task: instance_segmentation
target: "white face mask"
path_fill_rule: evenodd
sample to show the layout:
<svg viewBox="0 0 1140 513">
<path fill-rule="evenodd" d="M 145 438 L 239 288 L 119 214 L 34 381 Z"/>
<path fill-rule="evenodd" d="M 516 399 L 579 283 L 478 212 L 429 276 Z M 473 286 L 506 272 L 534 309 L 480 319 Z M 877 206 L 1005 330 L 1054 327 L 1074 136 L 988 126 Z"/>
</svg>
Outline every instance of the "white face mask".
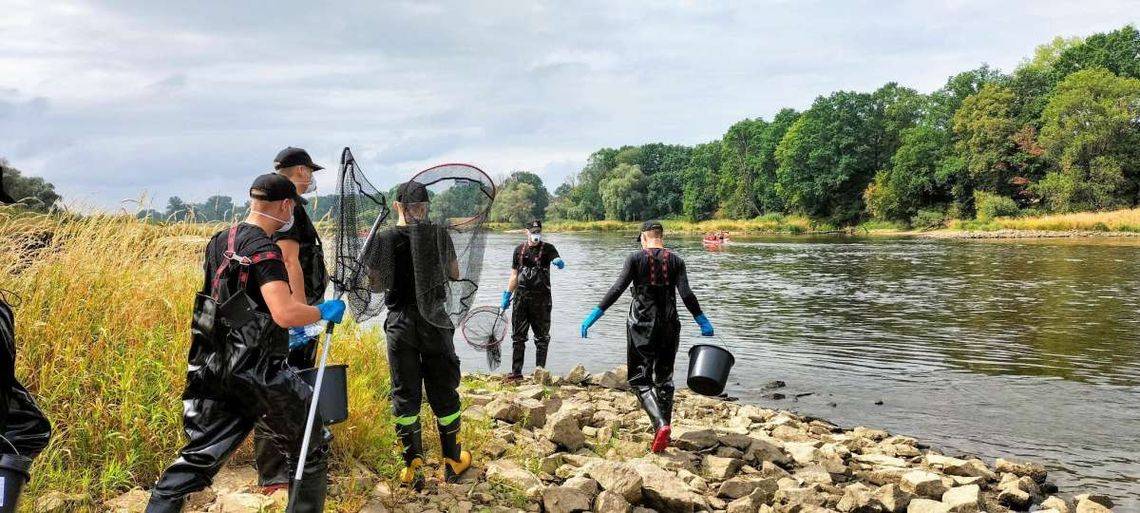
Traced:
<svg viewBox="0 0 1140 513">
<path fill-rule="evenodd" d="M 258 215 L 272 219 L 279 222 L 284 223 L 283 226 L 277 229 L 278 232 L 285 232 L 292 228 L 294 224 L 294 216 L 290 214 L 290 217 L 288 221 L 283 220 L 271 215 L 257 211 L 253 211 L 253 213 Z"/>
<path fill-rule="evenodd" d="M 317 192 L 317 180 L 315 176 L 312 176 L 303 194 L 309 194 Z"/>
<path fill-rule="evenodd" d="M 540 233 L 530 233 L 529 238 L 530 242 L 534 244 L 538 244 L 542 239 L 542 234 Z"/>
</svg>

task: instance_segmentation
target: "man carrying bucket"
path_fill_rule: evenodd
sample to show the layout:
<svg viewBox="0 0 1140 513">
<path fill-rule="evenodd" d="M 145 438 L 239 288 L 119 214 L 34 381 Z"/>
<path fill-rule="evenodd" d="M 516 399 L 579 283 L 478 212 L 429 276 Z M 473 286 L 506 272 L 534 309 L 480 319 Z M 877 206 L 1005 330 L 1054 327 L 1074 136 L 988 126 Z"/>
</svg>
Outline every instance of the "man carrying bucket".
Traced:
<svg viewBox="0 0 1140 513">
<path fill-rule="evenodd" d="M 196 298 L 193 315 L 186 387 L 182 395 L 184 429 L 188 439 L 178 458 L 165 470 L 152 491 L 146 513 L 180 513 L 188 494 L 204 489 L 257 425 L 267 432 L 278 450 L 286 455 L 286 467 L 292 471 L 298 463 L 313 389 L 285 364 L 289 335 L 285 327 L 303 326 L 322 321 L 341 322 L 346 303 L 334 299 L 314 307 L 295 300 L 290 292 L 288 276 L 279 248 L 269 237 L 290 224 L 297 197 L 295 184 L 279 174 L 260 175 L 250 188 L 250 214 L 244 221 L 216 234 L 206 246 L 203 288 Z M 322 513 L 326 494 L 328 439 L 318 418 L 298 489 L 291 490 L 289 510 L 295 513 Z"/>
<path fill-rule="evenodd" d="M 589 329 L 632 283 L 633 297 L 627 320 L 627 359 L 630 385 L 650 419 L 655 435 L 651 448 L 653 452 L 661 452 L 668 446 L 670 439 L 674 389 L 673 370 L 680 337 L 680 323 L 676 306 L 677 292 L 700 328 L 703 336 L 713 336 L 714 328 L 702 312 L 697 299 L 689 286 L 684 260 L 678 255 L 664 248 L 663 227 L 658 221 L 648 221 L 643 224 L 638 239 L 643 249 L 632 253 L 626 258 L 622 273 L 598 306 L 594 308 L 581 325 L 581 336 L 586 339 Z"/>
<path fill-rule="evenodd" d="M 527 224 L 527 241 L 515 248 L 512 258 L 512 269 L 507 288 L 503 293 L 500 309 L 504 311 L 512 305 L 511 300 L 514 295 L 514 311 L 512 317 L 512 371 L 507 377 L 507 381 L 519 381 L 522 377 L 528 331 L 533 331 L 535 340 L 536 367 L 545 367 L 550 338 L 551 312 L 552 308 L 550 270 L 551 265 L 563 270 L 565 264 L 554 245 L 542 240 L 542 222 L 536 219 Z"/>
<path fill-rule="evenodd" d="M 308 202 L 299 195 L 317 192 L 314 173 L 324 168 L 316 164 L 303 148 L 287 147 L 279 152 L 274 161 L 274 171 L 292 181 L 298 195 L 292 212 L 292 223 L 273 234 L 272 239 L 280 247 L 292 296 L 296 301 L 311 305 L 319 304 L 324 299 L 328 278 L 320 237 L 304 206 Z M 266 495 L 288 487 L 289 477 L 284 453 L 276 448 L 269 433 L 258 427 L 254 433 L 255 465 L 258 471 L 259 484 Z M 288 365 L 297 371 L 314 367 L 317 345 L 316 336 L 310 337 L 301 326 L 290 329 Z M 318 326 L 316 331 L 324 331 Z"/>
</svg>

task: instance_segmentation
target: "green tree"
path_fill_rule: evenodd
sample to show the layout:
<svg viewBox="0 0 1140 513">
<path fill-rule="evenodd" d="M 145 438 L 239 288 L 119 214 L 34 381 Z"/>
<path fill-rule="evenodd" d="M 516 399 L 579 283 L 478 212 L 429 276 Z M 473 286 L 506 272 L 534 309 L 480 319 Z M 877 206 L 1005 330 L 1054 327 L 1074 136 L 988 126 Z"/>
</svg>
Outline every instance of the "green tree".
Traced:
<svg viewBox="0 0 1140 513">
<path fill-rule="evenodd" d="M 683 213 L 686 218 L 692 221 L 702 221 L 712 218 L 717 208 L 715 173 L 712 169 L 702 166 L 694 166 L 686 169 L 683 173 Z"/>
<path fill-rule="evenodd" d="M 659 219 L 671 217 L 681 214 L 683 206 L 683 172 L 677 171 L 663 171 L 650 176 L 646 179 L 646 202 L 645 209 L 640 218 L 645 219 Z"/>
<path fill-rule="evenodd" d="M 603 203 L 606 219 L 626 221 L 636 220 L 642 215 L 645 205 L 645 177 L 638 166 L 627 164 L 620 164 L 611 173 L 609 177 L 602 181 L 599 188 Z"/>
<path fill-rule="evenodd" d="M 1038 178 L 1044 163 L 1041 158 L 1042 151 L 1036 146 L 1033 127 L 1020 125 L 1013 112 L 1015 93 L 1008 87 L 992 83 L 984 85 L 978 93 L 965 99 L 954 116 L 953 127 L 955 139 L 955 150 L 963 160 L 967 175 L 978 190 L 1010 197 L 1014 193 L 1013 180 L 1018 177 L 1028 180 L 1034 180 Z"/>
<path fill-rule="evenodd" d="M 530 184 L 536 190 L 532 199 L 534 206 L 531 216 L 536 219 L 544 219 L 546 210 L 550 202 L 551 197 L 541 178 L 536 174 L 524 171 L 515 171 L 508 179 L 503 182 L 504 186 L 517 182 Z"/>
<path fill-rule="evenodd" d="M 1140 178 L 1140 108 L 1140 79 L 1120 77 L 1102 67 L 1073 72 L 1058 84 L 1043 114 L 1040 141 L 1050 156 L 1058 162 L 1059 169 L 1053 172 L 1035 188 L 1052 210 L 1062 211 L 1104 209 L 1136 204 Z"/>
<path fill-rule="evenodd" d="M 168 199 L 168 203 L 164 213 L 165 218 L 175 222 L 186 221 L 190 214 L 191 209 L 179 196 L 173 196 Z"/>
<path fill-rule="evenodd" d="M 231 197 L 222 195 L 209 196 L 206 201 L 201 204 L 196 206 L 195 210 L 196 214 L 196 220 L 200 222 L 226 222 L 233 221 L 236 215 L 233 201 Z"/>
<path fill-rule="evenodd" d="M 23 176 L 22 172 L 15 168 L 10 166 L 7 160 L 0 158 L 0 166 L 4 170 L 2 176 L 4 190 L 21 205 L 32 211 L 47 212 L 53 208 L 61 198 L 55 191 L 54 185 L 40 177 Z"/>
<path fill-rule="evenodd" d="M 533 217 L 534 203 L 533 199 L 536 193 L 534 186 L 528 183 L 520 182 L 514 182 L 497 193 L 490 215 L 492 221 L 507 223 L 521 227 Z"/>
<path fill-rule="evenodd" d="M 1054 82 L 1058 83 L 1074 72 L 1095 68 L 1103 68 L 1120 77 L 1133 78 L 1140 78 L 1140 32 L 1131 24 L 1120 29 L 1106 33 L 1099 33 L 1088 37 L 1081 43 L 1064 48 L 1053 62 L 1052 71 Z"/>
</svg>

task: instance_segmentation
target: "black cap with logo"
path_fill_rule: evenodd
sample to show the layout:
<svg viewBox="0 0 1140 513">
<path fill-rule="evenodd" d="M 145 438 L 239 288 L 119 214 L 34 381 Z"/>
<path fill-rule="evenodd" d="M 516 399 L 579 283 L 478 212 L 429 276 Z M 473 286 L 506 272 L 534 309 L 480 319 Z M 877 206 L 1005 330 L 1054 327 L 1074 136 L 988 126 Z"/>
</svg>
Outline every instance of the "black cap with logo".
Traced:
<svg viewBox="0 0 1140 513">
<path fill-rule="evenodd" d="M 648 231 L 659 230 L 663 232 L 664 230 L 663 225 L 658 221 L 649 220 L 642 223 L 641 229 L 639 233 L 635 238 L 636 242 L 640 242 L 640 237 L 641 233 Z"/>
<path fill-rule="evenodd" d="M 542 232 L 542 224 L 540 220 L 535 219 L 529 222 L 526 226 L 526 230 L 530 232 Z"/>
<path fill-rule="evenodd" d="M 0 165 L 0 203 L 15 203 L 15 200 L 5 191 L 3 181 L 4 167 Z"/>
<path fill-rule="evenodd" d="M 296 190 L 296 186 L 287 178 L 281 175 L 274 173 L 269 173 L 258 176 L 254 181 L 250 189 L 250 198 L 255 199 L 274 202 L 288 199 L 299 200 Z"/>
<path fill-rule="evenodd" d="M 396 201 L 402 203 L 421 203 L 430 201 L 430 196 L 425 185 L 414 180 L 400 184 L 397 190 L 397 194 Z"/>
<path fill-rule="evenodd" d="M 275 165 L 275 170 L 285 169 L 299 165 L 304 165 L 315 171 L 320 170 L 325 168 L 314 163 L 307 151 L 303 149 L 289 146 L 280 151 L 274 159 Z"/>
</svg>

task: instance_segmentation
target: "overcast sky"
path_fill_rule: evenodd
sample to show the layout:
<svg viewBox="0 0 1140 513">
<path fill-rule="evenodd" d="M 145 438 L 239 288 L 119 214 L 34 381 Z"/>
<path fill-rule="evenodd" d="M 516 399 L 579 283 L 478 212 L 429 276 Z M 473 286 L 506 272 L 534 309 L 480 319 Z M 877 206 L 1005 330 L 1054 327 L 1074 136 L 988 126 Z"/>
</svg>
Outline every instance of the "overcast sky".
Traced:
<svg viewBox="0 0 1140 513">
<path fill-rule="evenodd" d="M 242 198 L 253 176 L 270 169 L 273 155 L 285 145 L 306 147 L 320 164 L 334 168 L 341 148 L 349 145 L 374 183 L 391 184 L 432 163 L 468 161 L 497 176 L 516 169 L 534 170 L 553 188 L 581 168 L 587 156 L 599 147 L 658 142 L 692 144 L 719 138 L 732 123 L 747 117 L 769 117 L 783 107 L 806 108 L 816 96 L 841 89 L 869 91 L 891 80 L 929 93 L 954 73 L 987 63 L 1007 71 L 1055 35 L 1085 35 L 1137 22 L 1135 0 L 982 0 L 705 2 L 658 0 L 631 2 L 599 1 L 315 2 L 306 0 L 165 2 L 150 0 L 83 2 L 70 0 L 0 0 L 0 154 L 21 170 L 53 181 L 70 205 L 117 209 L 123 200 L 149 194 L 160 211 L 172 194 L 194 202 L 216 193 Z M 317 175 L 327 193 L 334 188 L 335 170 Z"/>
</svg>

